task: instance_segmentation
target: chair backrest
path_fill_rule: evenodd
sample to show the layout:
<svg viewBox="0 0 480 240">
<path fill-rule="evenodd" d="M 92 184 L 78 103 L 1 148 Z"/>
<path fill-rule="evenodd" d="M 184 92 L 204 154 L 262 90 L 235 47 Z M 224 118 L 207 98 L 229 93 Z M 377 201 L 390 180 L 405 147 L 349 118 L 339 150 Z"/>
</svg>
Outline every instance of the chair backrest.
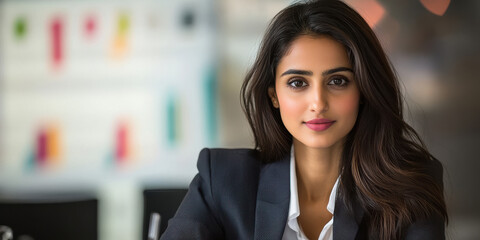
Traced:
<svg viewBox="0 0 480 240">
<path fill-rule="evenodd" d="M 165 230 L 167 226 L 169 219 L 173 217 L 179 206 L 181 202 L 187 193 L 187 189 L 149 189 L 143 191 L 144 199 L 143 229 L 143 235 L 142 239 L 147 240 L 148 231 L 150 220 L 151 214 L 155 212 L 160 214 L 161 220 L 159 231 L 160 236 Z"/>
<path fill-rule="evenodd" d="M 72 200 L 50 200 L 37 201 L 29 200 L 7 200 L 0 200 L 0 225 L 8 226 L 13 231 L 14 239 L 16 239 L 20 236 L 25 235 L 32 237 L 33 239 L 60 240 L 83 240 L 88 239 L 94 240 L 98 239 L 98 200 L 94 199 Z"/>
</svg>

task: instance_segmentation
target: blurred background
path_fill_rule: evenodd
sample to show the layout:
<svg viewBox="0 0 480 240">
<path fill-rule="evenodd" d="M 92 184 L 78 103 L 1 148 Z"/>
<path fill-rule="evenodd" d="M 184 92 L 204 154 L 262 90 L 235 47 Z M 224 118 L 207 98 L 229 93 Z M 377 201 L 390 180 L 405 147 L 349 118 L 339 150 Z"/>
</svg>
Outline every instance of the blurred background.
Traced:
<svg viewBox="0 0 480 240">
<path fill-rule="evenodd" d="M 281 0 L 100 0 L 37 0 L 0 0 L 0 200 L 1 204 L 93 200 L 97 230 L 92 232 L 100 239 L 145 239 L 146 190 L 185 189 L 195 174 L 198 152 L 204 147 L 253 147 L 253 139 L 239 102 L 239 90 L 246 72 L 253 61 L 263 33 L 270 19 L 293 1 Z M 397 71 L 405 94 L 408 121 L 420 134 L 433 154 L 444 164 L 446 195 L 451 218 L 447 233 L 449 239 L 480 239 L 480 173 L 480 163 L 477 151 L 480 146 L 480 84 L 478 77 L 480 49 L 480 1 L 472 0 L 344 0 L 364 16 L 377 34 Z M 0 217 L 13 207 L 0 208 Z M 81 211 L 68 215 L 72 218 L 80 218 Z"/>
</svg>

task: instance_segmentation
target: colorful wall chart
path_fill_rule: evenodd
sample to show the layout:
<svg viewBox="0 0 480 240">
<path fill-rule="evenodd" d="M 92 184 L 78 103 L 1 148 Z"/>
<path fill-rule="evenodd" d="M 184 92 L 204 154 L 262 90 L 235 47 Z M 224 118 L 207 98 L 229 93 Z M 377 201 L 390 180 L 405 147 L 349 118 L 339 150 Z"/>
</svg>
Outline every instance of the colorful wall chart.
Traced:
<svg viewBox="0 0 480 240">
<path fill-rule="evenodd" d="M 24 169 L 46 169 L 61 165 L 57 173 L 74 176 L 78 172 L 116 171 L 122 165 L 122 172 L 162 170 L 178 179 L 189 179 L 195 170 L 196 155 L 201 148 L 207 146 L 212 147 L 218 143 L 217 72 L 213 31 L 209 9 L 212 5 L 204 0 L 198 2 L 182 1 L 165 2 L 151 1 L 141 2 L 83 2 L 13 1 L 0 2 L 2 14 L 1 29 L 9 29 L 1 33 L 0 57 L 4 62 L 1 79 L 4 86 L 1 90 L 4 97 L 0 104 L 0 130 L 4 145 L 0 157 L 8 162 L 0 171 L 10 171 L 19 179 L 29 179 L 31 172 Z M 59 124 L 45 123 L 45 119 L 55 119 Z M 142 178 L 143 173 L 131 173 Z"/>
</svg>

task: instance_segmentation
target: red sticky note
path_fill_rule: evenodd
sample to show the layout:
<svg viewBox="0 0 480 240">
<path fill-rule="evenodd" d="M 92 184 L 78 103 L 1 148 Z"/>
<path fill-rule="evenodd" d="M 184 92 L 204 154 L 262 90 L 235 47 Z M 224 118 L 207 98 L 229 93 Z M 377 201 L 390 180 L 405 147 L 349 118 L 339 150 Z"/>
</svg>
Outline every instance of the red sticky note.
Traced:
<svg viewBox="0 0 480 240">
<path fill-rule="evenodd" d="M 53 19 L 50 26 L 51 46 L 51 57 L 53 65 L 56 66 L 60 65 L 62 61 L 63 55 L 63 36 L 64 26 L 63 22 L 61 18 L 57 18 Z"/>
<path fill-rule="evenodd" d="M 97 27 L 96 18 L 92 15 L 91 15 L 87 17 L 84 24 L 84 30 L 85 34 L 87 37 L 91 37 L 93 36 L 95 32 Z"/>
<path fill-rule="evenodd" d="M 121 162 L 125 161 L 128 155 L 128 130 L 126 124 L 120 124 L 117 130 L 116 149 L 116 157 L 117 161 Z"/>
<path fill-rule="evenodd" d="M 37 154 L 36 158 L 37 162 L 39 165 L 43 165 L 46 163 L 47 157 L 47 134 L 46 130 L 42 128 L 37 134 Z"/>
</svg>

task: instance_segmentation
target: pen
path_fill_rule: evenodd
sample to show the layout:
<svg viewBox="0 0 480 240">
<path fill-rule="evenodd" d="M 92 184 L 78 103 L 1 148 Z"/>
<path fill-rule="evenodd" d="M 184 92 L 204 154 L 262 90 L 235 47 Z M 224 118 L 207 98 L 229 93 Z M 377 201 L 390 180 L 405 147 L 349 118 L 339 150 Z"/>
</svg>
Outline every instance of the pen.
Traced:
<svg viewBox="0 0 480 240">
<path fill-rule="evenodd" d="M 11 229 L 7 226 L 0 225 L 0 240 L 12 240 L 13 238 L 13 233 Z"/>
<path fill-rule="evenodd" d="M 150 222 L 149 227 L 147 240 L 158 240 L 158 233 L 160 225 L 161 219 L 161 217 L 159 213 L 153 212 L 150 217 Z"/>
</svg>

